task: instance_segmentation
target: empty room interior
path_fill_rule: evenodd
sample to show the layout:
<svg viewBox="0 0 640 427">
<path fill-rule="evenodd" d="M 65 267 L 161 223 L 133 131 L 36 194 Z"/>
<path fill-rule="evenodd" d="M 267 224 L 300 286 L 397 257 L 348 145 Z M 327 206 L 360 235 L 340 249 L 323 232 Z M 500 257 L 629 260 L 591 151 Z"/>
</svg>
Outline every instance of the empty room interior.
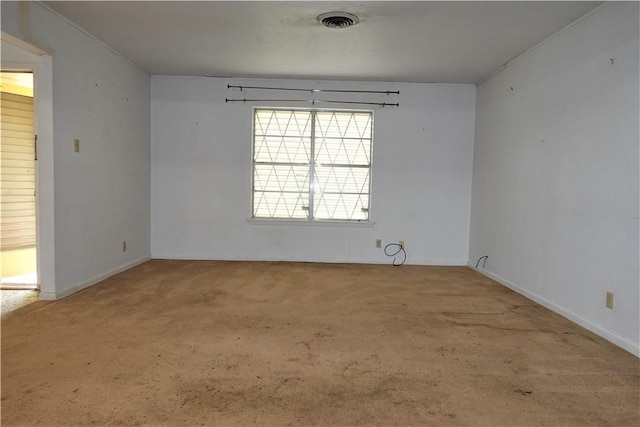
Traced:
<svg viewBox="0 0 640 427">
<path fill-rule="evenodd" d="M 296 1 L 20 1 L 1 1 L 2 67 L 2 227 L 1 424 L 12 425 L 640 425 L 640 107 L 640 2 L 534 1 Z M 23 303 L 9 303 L 10 291 L 28 295 Z"/>
</svg>

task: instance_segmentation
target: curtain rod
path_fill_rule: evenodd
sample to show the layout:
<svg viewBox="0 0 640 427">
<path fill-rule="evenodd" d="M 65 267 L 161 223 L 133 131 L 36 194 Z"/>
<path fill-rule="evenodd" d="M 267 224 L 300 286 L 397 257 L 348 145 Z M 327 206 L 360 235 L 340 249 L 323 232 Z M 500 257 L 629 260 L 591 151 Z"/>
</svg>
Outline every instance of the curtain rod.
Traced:
<svg viewBox="0 0 640 427">
<path fill-rule="evenodd" d="M 227 84 L 228 89 L 233 88 L 238 88 L 242 91 L 244 89 L 274 90 L 289 91 L 299 91 L 315 93 L 321 92 L 342 93 L 361 93 L 384 94 L 388 95 L 393 94 L 400 94 L 399 90 L 397 91 L 384 91 L 362 90 L 350 90 L 328 89 L 312 89 L 290 88 L 271 87 L 251 86 L 231 85 Z"/>
<path fill-rule="evenodd" d="M 368 102 L 347 101 L 331 100 L 319 100 L 297 99 L 233 99 L 225 98 L 225 102 L 309 102 L 313 104 L 318 103 L 325 103 L 348 104 L 371 105 L 384 106 L 382 107 L 389 106 L 399 107 L 399 103 L 390 103 Z"/>
</svg>

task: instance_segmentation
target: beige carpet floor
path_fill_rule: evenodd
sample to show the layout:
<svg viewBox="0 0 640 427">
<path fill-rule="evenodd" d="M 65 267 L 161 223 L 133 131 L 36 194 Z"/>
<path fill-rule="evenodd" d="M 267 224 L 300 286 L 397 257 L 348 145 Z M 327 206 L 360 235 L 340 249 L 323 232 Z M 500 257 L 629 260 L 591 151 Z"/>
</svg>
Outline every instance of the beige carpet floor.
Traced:
<svg viewBox="0 0 640 427">
<path fill-rule="evenodd" d="M 639 359 L 623 350 L 465 267 L 445 267 L 249 262 L 170 261 L 153 260 L 60 301 L 32 303 L 2 320 L 1 425 L 381 425 L 636 426 L 640 425 Z"/>
<path fill-rule="evenodd" d="M 0 318 L 3 319 L 16 310 L 22 307 L 32 303 L 38 300 L 38 292 L 35 290 L 1 289 L 0 292 Z"/>
</svg>

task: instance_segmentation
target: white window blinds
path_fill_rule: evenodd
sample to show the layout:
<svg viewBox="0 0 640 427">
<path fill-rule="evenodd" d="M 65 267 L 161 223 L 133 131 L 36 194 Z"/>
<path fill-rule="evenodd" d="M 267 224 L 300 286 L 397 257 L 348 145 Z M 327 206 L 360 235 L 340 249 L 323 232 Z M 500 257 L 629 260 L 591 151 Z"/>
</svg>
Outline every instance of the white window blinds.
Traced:
<svg viewBox="0 0 640 427">
<path fill-rule="evenodd" d="M 0 246 L 3 251 L 25 247 L 34 246 L 36 242 L 36 220 L 35 183 L 35 147 L 33 122 L 34 118 L 32 97 L 12 94 L 1 92 L 1 131 L 0 158 L 1 164 L 0 187 L 1 194 L 0 213 L 1 228 L 0 241 Z"/>
</svg>

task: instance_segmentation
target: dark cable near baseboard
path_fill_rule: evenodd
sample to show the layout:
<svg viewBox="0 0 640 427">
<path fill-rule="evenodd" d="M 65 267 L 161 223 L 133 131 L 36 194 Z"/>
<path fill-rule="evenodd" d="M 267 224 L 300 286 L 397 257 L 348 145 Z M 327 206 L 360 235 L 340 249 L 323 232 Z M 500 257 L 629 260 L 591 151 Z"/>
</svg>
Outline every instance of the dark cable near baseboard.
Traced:
<svg viewBox="0 0 640 427">
<path fill-rule="evenodd" d="M 395 243 L 389 243 L 391 244 L 387 244 L 384 248 L 384 254 L 390 257 L 394 256 L 393 265 L 396 266 L 400 266 L 404 264 L 406 260 L 407 256 L 405 249 L 400 245 Z M 397 258 L 395 256 L 400 253 L 404 254 L 403 255 L 403 259 L 402 262 L 398 263 L 396 262 Z M 388 248 L 394 246 L 398 248 L 398 250 L 392 253 L 388 252 Z"/>
<path fill-rule="evenodd" d="M 480 257 L 477 262 L 475 267 L 478 268 L 480 261 L 484 259 L 483 263 L 482 268 L 485 268 L 485 264 L 487 259 L 488 259 L 488 255 L 487 255 Z"/>
</svg>

